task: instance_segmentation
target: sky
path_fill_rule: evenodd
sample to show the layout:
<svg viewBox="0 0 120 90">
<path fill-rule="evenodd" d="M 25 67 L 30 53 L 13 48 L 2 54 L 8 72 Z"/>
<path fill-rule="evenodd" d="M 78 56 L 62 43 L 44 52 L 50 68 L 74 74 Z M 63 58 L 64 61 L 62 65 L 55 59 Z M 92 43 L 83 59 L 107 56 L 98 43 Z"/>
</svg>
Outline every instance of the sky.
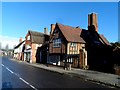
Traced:
<svg viewBox="0 0 120 90">
<path fill-rule="evenodd" d="M 99 33 L 104 35 L 108 40 L 110 42 L 114 42 L 118 41 L 118 3 L 116 2 L 2 2 L 2 29 L 0 39 L 2 43 L 2 47 L 4 47 L 6 43 L 10 44 L 10 48 L 12 48 L 19 43 L 19 39 L 21 36 L 24 40 L 25 38 L 26 33 L 27 35 L 28 30 L 32 30 L 40 32 L 44 32 L 44 28 L 47 27 L 50 32 L 50 26 L 51 24 L 55 24 L 57 22 L 62 24 L 67 25 L 74 27 L 80 26 L 80 28 L 85 29 L 87 29 L 88 25 L 88 14 L 93 12 L 97 13 L 98 17 L 98 29 Z"/>
</svg>

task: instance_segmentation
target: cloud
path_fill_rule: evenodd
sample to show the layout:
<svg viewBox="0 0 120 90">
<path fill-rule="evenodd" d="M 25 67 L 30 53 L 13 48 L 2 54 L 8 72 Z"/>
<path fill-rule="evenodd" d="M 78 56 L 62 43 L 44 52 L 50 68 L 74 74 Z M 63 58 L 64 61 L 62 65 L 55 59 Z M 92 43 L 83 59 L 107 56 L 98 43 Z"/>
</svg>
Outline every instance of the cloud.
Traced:
<svg viewBox="0 0 120 90">
<path fill-rule="evenodd" d="M 8 43 L 9 47 L 9 49 L 13 49 L 15 45 L 18 45 L 19 43 L 19 38 L 12 37 L 6 36 L 0 36 L 1 49 L 2 47 L 4 49 Z"/>
</svg>

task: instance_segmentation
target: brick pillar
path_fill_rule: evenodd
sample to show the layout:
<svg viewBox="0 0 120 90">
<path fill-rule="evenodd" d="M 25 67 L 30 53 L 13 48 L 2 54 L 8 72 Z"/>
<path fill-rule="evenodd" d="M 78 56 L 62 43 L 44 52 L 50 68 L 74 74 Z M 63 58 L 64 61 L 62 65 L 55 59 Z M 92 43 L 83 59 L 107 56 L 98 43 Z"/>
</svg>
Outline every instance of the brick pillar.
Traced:
<svg viewBox="0 0 120 90">
<path fill-rule="evenodd" d="M 80 49 L 80 59 L 79 57 L 80 61 L 79 59 L 80 63 L 79 64 L 80 68 L 83 68 L 83 51 L 84 50 Z"/>
<path fill-rule="evenodd" d="M 79 62 L 80 66 L 79 64 L 80 68 L 85 69 L 87 69 L 88 65 L 87 64 L 87 51 L 85 49 L 81 49 L 80 52 L 80 64 Z"/>
<path fill-rule="evenodd" d="M 87 66 L 87 51 L 84 52 L 85 60 L 84 58 L 85 62 L 85 66 Z"/>
</svg>

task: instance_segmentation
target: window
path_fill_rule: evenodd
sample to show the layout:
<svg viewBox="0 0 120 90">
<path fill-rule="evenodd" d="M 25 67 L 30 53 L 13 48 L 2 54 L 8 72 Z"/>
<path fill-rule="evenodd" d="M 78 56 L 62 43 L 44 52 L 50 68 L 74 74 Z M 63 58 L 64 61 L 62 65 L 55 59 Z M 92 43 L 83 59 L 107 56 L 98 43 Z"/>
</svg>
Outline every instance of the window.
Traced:
<svg viewBox="0 0 120 90">
<path fill-rule="evenodd" d="M 59 37 L 58 39 L 54 39 L 53 42 L 53 47 L 61 47 L 61 39 Z"/>
<path fill-rule="evenodd" d="M 76 47 L 76 43 L 70 43 L 70 47 Z"/>
</svg>

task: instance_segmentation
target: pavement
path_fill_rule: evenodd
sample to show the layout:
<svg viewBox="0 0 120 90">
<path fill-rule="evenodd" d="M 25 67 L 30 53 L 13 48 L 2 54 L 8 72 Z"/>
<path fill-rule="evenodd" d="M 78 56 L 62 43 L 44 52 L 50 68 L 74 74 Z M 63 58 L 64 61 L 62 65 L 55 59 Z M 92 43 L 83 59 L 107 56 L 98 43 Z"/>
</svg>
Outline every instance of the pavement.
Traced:
<svg viewBox="0 0 120 90">
<path fill-rule="evenodd" d="M 19 61 L 19 62 L 34 66 L 35 67 L 36 67 L 46 70 L 53 72 L 55 72 L 61 74 L 66 74 L 71 76 L 72 77 L 77 77 L 83 79 L 87 81 L 90 81 L 106 85 L 113 87 L 115 87 L 120 88 L 120 76 L 118 75 L 106 73 L 95 71 L 89 70 L 85 70 L 76 68 L 72 68 L 72 70 L 64 70 L 63 67 L 54 66 L 52 65 L 48 65 L 48 66 L 44 64 L 34 63 L 28 63 L 24 61 L 17 60 L 15 61 Z M 10 60 L 14 60 L 16 59 L 12 59 Z"/>
</svg>

